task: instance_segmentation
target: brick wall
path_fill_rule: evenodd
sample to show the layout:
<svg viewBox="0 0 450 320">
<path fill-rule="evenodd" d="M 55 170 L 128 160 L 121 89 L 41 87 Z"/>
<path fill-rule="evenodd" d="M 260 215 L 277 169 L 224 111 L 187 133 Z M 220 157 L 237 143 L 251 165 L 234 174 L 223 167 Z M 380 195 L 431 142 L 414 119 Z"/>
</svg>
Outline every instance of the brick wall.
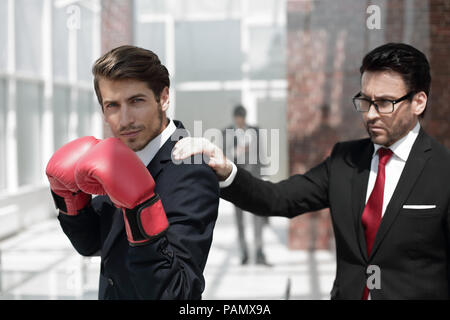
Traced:
<svg viewBox="0 0 450 320">
<path fill-rule="evenodd" d="M 433 81 L 428 113 L 423 124 L 426 131 L 450 148 L 450 128 L 447 122 L 450 118 L 449 102 L 450 65 L 447 56 L 450 51 L 450 0 L 410 1 L 399 0 L 379 1 L 364 1 L 342 0 L 338 1 L 318 0 L 287 0 L 287 55 L 289 162 L 290 174 L 303 173 L 324 160 L 336 142 L 366 137 L 366 133 L 359 114 L 354 112 L 351 101 L 352 96 L 359 91 L 360 82 L 359 67 L 363 56 L 373 48 L 387 42 L 406 42 L 422 50 L 430 59 Z M 289 245 L 291 249 L 325 249 L 333 246 L 333 237 L 329 213 L 327 209 L 316 213 L 299 216 L 291 220 L 289 231 Z M 381 29 L 369 30 L 366 26 L 366 20 L 370 15 L 365 11 L 370 4 L 378 5 L 381 10 Z"/>
<path fill-rule="evenodd" d="M 450 0 L 431 0 L 429 13 L 430 29 L 430 51 L 429 56 L 431 67 L 432 85 L 429 103 L 428 104 L 428 110 L 424 120 L 424 126 L 427 132 L 450 149 L 450 61 L 449 57 L 450 51 Z"/>
<path fill-rule="evenodd" d="M 102 7 L 101 22 L 102 54 L 118 46 L 128 44 L 133 44 L 133 0 L 102 0 L 101 3 Z"/>
<path fill-rule="evenodd" d="M 337 141 L 358 138 L 364 136 L 364 129 L 358 115 L 352 110 L 351 98 L 359 89 L 359 64 L 367 43 L 365 39 L 365 30 L 360 26 L 365 25 L 365 7 L 363 2 L 347 1 L 306 1 L 288 1 L 287 11 L 287 47 L 288 106 L 289 162 L 290 174 L 303 173 L 325 159 Z M 321 211 L 297 217 L 291 220 L 289 231 L 289 245 L 291 249 L 326 249 L 333 245 L 333 236 L 328 208 Z"/>
<path fill-rule="evenodd" d="M 116 47 L 128 44 L 133 44 L 133 0 L 101 0 L 102 11 L 101 12 L 101 55 Z M 112 133 L 109 127 L 104 122 L 103 131 L 104 138 L 111 137 Z"/>
</svg>

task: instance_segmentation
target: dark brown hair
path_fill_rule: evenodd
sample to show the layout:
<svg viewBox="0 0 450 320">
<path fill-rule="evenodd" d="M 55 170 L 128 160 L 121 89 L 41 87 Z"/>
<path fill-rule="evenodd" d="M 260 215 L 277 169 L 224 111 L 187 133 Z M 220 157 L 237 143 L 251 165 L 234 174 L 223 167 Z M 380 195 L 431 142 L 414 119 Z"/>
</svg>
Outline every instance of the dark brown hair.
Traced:
<svg viewBox="0 0 450 320">
<path fill-rule="evenodd" d="M 100 105 L 102 105 L 102 98 L 99 86 L 99 78 L 105 78 L 109 80 L 133 79 L 142 81 L 147 83 L 148 87 L 153 91 L 156 100 L 159 104 L 160 99 L 160 95 L 165 86 L 170 87 L 169 73 L 166 67 L 162 65 L 157 55 L 153 52 L 149 50 L 129 45 L 125 45 L 113 49 L 105 54 L 96 61 L 92 68 L 92 72 L 94 76 L 94 88 Z"/>
<path fill-rule="evenodd" d="M 402 43 L 388 43 L 374 49 L 364 57 L 360 70 L 361 76 L 366 71 L 377 71 L 390 70 L 400 74 L 409 91 L 416 93 L 423 91 L 428 97 L 430 91 L 431 79 L 429 62 L 423 53 L 410 45 Z M 424 116 L 426 109 L 420 116 L 420 118 Z"/>
</svg>

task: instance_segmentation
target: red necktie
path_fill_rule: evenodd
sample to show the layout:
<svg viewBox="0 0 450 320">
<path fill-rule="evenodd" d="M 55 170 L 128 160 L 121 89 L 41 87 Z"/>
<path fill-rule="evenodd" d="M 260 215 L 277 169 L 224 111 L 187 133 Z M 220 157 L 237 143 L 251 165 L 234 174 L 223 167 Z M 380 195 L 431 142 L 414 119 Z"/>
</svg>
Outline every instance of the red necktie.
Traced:
<svg viewBox="0 0 450 320">
<path fill-rule="evenodd" d="M 373 189 L 367 202 L 362 215 L 362 224 L 364 228 L 368 255 L 370 255 L 377 231 L 381 222 L 382 214 L 384 190 L 385 178 L 385 166 L 393 154 L 390 149 L 380 148 L 378 151 L 379 160 L 378 171 L 375 184 Z M 363 300 L 367 300 L 369 291 L 366 285 L 363 295 Z"/>
</svg>

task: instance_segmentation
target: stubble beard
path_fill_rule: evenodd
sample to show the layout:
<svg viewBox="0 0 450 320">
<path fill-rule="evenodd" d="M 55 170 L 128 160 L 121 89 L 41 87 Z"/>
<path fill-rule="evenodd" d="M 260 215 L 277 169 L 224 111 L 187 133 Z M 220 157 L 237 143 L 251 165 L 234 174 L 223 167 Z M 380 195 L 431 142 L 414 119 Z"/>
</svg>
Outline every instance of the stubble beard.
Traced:
<svg viewBox="0 0 450 320">
<path fill-rule="evenodd" d="M 131 149 L 135 152 L 141 151 L 143 149 L 147 146 L 149 142 L 159 135 L 162 131 L 163 121 L 163 113 L 162 108 L 160 103 L 158 103 L 158 120 L 159 124 L 157 128 L 153 131 L 152 131 L 150 135 L 145 141 L 138 145 L 133 147 L 132 146 L 136 139 L 131 139 L 129 140 L 130 146 Z"/>
<path fill-rule="evenodd" d="M 366 130 L 370 138 L 373 143 L 387 147 L 391 146 L 393 144 L 408 134 L 408 133 L 414 126 L 407 121 L 405 122 L 398 123 L 398 126 L 389 130 L 384 126 L 384 135 L 378 135 L 370 132 L 367 122 L 366 125 Z M 413 123 L 413 121 L 410 122 Z"/>
</svg>

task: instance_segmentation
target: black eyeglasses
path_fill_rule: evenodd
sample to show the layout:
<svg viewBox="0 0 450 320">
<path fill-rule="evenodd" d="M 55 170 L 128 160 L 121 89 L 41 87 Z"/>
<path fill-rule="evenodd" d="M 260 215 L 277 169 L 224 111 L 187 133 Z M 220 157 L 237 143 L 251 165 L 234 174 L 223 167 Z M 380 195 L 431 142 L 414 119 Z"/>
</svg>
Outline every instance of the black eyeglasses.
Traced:
<svg viewBox="0 0 450 320">
<path fill-rule="evenodd" d="M 373 104 L 378 113 L 387 114 L 394 112 L 395 103 L 396 104 L 402 101 L 410 98 L 414 94 L 413 90 L 405 95 L 395 100 L 384 99 L 372 100 L 366 98 L 362 96 L 361 92 L 355 95 L 352 100 L 355 108 L 358 112 L 368 112 L 372 104 Z"/>
</svg>

